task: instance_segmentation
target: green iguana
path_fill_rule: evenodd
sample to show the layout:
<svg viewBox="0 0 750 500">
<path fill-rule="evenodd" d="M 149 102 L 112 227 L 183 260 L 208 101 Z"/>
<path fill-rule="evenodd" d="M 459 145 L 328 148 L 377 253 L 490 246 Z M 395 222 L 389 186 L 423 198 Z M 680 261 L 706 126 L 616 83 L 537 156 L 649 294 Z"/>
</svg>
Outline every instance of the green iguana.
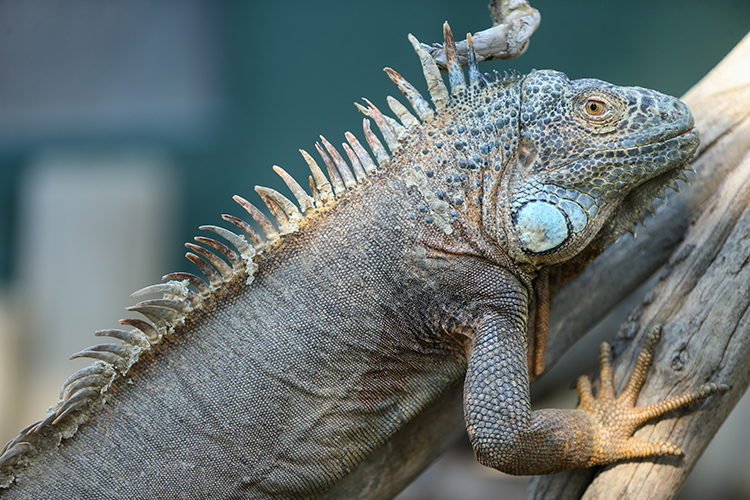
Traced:
<svg viewBox="0 0 750 500">
<path fill-rule="evenodd" d="M 700 141 L 690 112 L 681 101 L 648 89 L 619 87 L 593 79 L 571 81 L 556 71 L 535 71 L 528 75 L 480 74 L 469 35 L 468 85 L 457 60 L 454 41 L 446 22 L 444 29 L 450 93 L 433 59 L 413 36 L 409 37 L 421 61 L 434 108 L 393 69 L 385 70 L 412 106 L 416 117 L 394 98 L 387 99 L 400 124 L 365 99 L 364 135 L 374 158 L 350 132 L 340 151 L 322 137 L 316 148 L 328 170 L 328 179 L 310 154 L 301 151 L 312 172 L 309 195 L 284 170 L 274 166 L 297 199 L 299 207 L 273 189 L 257 187 L 275 222 L 240 196 L 234 197 L 261 229 L 231 215 L 221 216 L 242 234 L 215 226 L 202 226 L 233 246 L 200 236 L 186 256 L 204 272 L 207 281 L 187 272 L 166 275 L 166 282 L 141 289 L 133 295 L 164 294 L 128 308 L 146 317 L 120 321 L 133 329 L 98 331 L 120 342 L 96 345 L 72 356 L 97 360 L 65 381 L 60 400 L 43 419 L 24 428 L 0 453 L 1 498 L 314 498 L 327 490 L 444 391 L 464 379 L 464 412 L 469 437 L 480 463 L 513 474 L 543 474 L 637 457 L 680 454 L 677 445 L 636 441 L 630 435 L 646 421 L 725 389 L 715 383 L 649 407 L 633 407 L 657 337 L 653 335 L 624 394 L 615 399 L 608 346 L 602 348 L 602 387 L 596 399 L 585 376 L 579 380 L 580 407 L 575 410 L 530 410 L 529 380 L 543 371 L 550 300 L 555 289 L 624 232 L 682 173 Z M 374 120 L 391 154 L 370 129 Z"/>
</svg>

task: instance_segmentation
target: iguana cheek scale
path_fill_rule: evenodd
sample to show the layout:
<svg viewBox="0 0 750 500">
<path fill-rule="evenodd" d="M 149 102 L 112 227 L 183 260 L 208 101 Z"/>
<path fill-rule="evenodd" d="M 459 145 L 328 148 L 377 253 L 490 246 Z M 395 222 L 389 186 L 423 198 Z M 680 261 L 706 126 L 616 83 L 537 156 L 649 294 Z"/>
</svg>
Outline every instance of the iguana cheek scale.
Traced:
<svg viewBox="0 0 750 500">
<path fill-rule="evenodd" d="M 636 457 L 680 453 L 674 444 L 633 441 L 632 432 L 646 421 L 724 389 L 714 383 L 647 408 L 634 408 L 659 331 L 652 333 L 630 384 L 620 397 L 613 395 L 609 347 L 602 347 L 602 389 L 595 399 L 586 378 L 579 380 L 580 407 L 576 410 L 530 410 L 529 380 L 542 372 L 553 280 L 566 281 L 638 220 L 682 173 L 699 142 L 689 110 L 677 100 L 647 89 L 618 87 L 596 80 L 571 81 L 554 70 L 523 75 L 481 75 L 469 36 L 469 83 L 457 62 L 453 35 L 444 25 L 450 93 L 431 57 L 413 36 L 409 37 L 420 59 L 434 107 L 393 69 L 385 68 L 417 115 L 391 96 L 386 100 L 399 122 L 365 99 L 364 136 L 372 154 L 348 131 L 340 150 L 324 138 L 314 146 L 328 175 L 308 152 L 300 151 L 311 171 L 309 193 L 280 167 L 274 167 L 294 195 L 297 205 L 273 189 L 256 187 L 272 218 L 243 198 L 234 196 L 257 225 L 229 214 L 221 217 L 240 231 L 202 225 L 226 242 L 198 236 L 186 255 L 207 278 L 181 272 L 165 275 L 166 282 L 141 289 L 132 296 L 162 295 L 127 308 L 147 318 L 120 320 L 132 330 L 111 329 L 95 332 L 119 342 L 96 345 L 72 356 L 96 360 L 64 382 L 59 402 L 41 420 L 24 428 L 0 453 L 0 497 L 9 498 L 314 498 L 327 490 L 445 390 L 464 378 L 464 407 L 467 430 L 479 462 L 513 474 L 542 474 Z M 374 120 L 386 145 L 370 129 Z"/>
</svg>

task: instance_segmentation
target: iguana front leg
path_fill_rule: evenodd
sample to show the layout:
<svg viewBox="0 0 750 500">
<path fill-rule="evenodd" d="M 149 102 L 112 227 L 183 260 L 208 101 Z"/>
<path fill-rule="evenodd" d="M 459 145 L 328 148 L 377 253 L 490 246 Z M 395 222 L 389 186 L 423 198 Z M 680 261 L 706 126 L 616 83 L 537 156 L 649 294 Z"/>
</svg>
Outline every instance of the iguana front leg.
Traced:
<svg viewBox="0 0 750 500">
<path fill-rule="evenodd" d="M 577 467 L 590 467 L 638 457 L 681 454 L 679 447 L 667 442 L 649 443 L 631 437 L 634 431 L 648 421 L 675 409 L 686 406 L 727 388 L 713 383 L 705 384 L 698 389 L 649 406 L 635 407 L 635 400 L 644 380 L 660 330 L 651 331 L 626 389 L 619 397 L 615 397 L 610 347 L 605 343 L 601 349 L 601 370 L 602 386 L 596 399 L 592 394 L 590 383 L 585 375 L 578 380 L 578 388 L 581 402 L 577 410 L 544 409 L 532 411 L 530 407 L 528 374 L 526 363 L 526 344 L 520 320 L 501 313 L 489 313 L 478 322 L 464 388 L 464 410 L 468 433 L 478 460 L 483 464 L 507 473 L 519 475 L 549 474 Z"/>
</svg>

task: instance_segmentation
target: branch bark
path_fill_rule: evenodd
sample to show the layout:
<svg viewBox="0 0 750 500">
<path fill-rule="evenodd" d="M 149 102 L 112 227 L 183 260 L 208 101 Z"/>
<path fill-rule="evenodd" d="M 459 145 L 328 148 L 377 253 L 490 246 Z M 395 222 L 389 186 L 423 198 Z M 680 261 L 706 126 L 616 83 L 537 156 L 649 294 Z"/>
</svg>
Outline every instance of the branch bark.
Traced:
<svg viewBox="0 0 750 500">
<path fill-rule="evenodd" d="M 478 62 L 496 59 L 513 59 L 523 54 L 528 47 L 530 37 L 540 24 L 541 17 L 538 11 L 529 5 L 526 0 L 493 0 L 489 6 L 492 13 L 493 27 L 473 34 L 473 41 Z M 443 72 L 447 71 L 446 55 L 442 44 L 435 43 L 431 46 L 423 44 Z M 467 65 L 468 44 L 466 40 L 456 41 L 458 59 L 462 67 Z"/>
<path fill-rule="evenodd" d="M 668 205 L 658 208 L 656 218 L 648 221 L 647 227 L 640 229 L 638 239 L 626 238 L 609 248 L 573 281 L 560 290 L 553 305 L 550 332 L 551 341 L 547 353 L 547 367 L 554 365 L 573 343 L 598 322 L 618 303 L 667 262 L 669 256 L 683 238 L 690 224 L 695 221 L 728 173 L 736 167 L 750 147 L 750 33 L 707 75 L 682 97 L 692 112 L 701 135 L 701 144 L 692 165 L 696 171 L 691 185 L 675 196 L 670 196 Z"/>
</svg>

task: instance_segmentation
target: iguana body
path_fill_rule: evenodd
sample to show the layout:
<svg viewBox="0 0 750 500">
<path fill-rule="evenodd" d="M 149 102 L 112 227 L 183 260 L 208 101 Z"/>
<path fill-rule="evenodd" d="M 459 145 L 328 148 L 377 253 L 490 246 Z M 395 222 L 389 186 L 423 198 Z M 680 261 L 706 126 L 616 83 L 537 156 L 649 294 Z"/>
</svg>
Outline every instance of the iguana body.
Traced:
<svg viewBox="0 0 750 500">
<path fill-rule="evenodd" d="M 349 133 L 344 149 L 350 164 L 325 140 L 317 147 L 329 170 L 330 185 L 310 156 L 312 198 L 279 169 L 308 217 L 273 190 L 259 189 L 283 236 L 253 205 L 237 198 L 264 230 L 264 239 L 242 220 L 227 216 L 249 239 L 209 226 L 236 247 L 239 254 L 211 239 L 198 240 L 224 256 L 231 266 L 198 245 L 188 257 L 206 273 L 209 283 L 180 272 L 170 276 L 181 280 L 145 289 L 165 296 L 132 307 L 152 321 L 125 320 L 135 331 L 103 331 L 123 341 L 78 353 L 100 360 L 65 383 L 62 399 L 43 420 L 24 429 L 0 455 L 0 482 L 4 498 L 313 498 L 326 491 L 401 426 L 464 376 L 465 414 L 470 437 L 480 462 L 514 474 L 540 474 L 638 456 L 677 453 L 673 445 L 628 442 L 634 426 L 644 423 L 620 406 L 590 399 L 582 382 L 582 409 L 530 411 L 528 379 L 542 371 L 551 271 L 567 277 L 621 233 L 679 175 L 698 144 L 688 109 L 677 100 L 649 90 L 617 87 L 595 80 L 568 81 L 563 74 L 547 71 L 501 78 L 479 75 L 470 53 L 469 86 L 456 62 L 452 36 L 445 28 L 452 95 L 448 94 L 434 63 L 415 40 L 436 111 L 397 73 L 388 71 L 414 107 L 419 119 L 392 103 L 406 130 L 371 105 L 362 110 L 376 122 L 393 154 L 390 158 L 365 121 L 365 134 L 380 168 Z M 710 384 L 680 400 L 669 401 L 652 417 L 718 390 Z"/>
</svg>

